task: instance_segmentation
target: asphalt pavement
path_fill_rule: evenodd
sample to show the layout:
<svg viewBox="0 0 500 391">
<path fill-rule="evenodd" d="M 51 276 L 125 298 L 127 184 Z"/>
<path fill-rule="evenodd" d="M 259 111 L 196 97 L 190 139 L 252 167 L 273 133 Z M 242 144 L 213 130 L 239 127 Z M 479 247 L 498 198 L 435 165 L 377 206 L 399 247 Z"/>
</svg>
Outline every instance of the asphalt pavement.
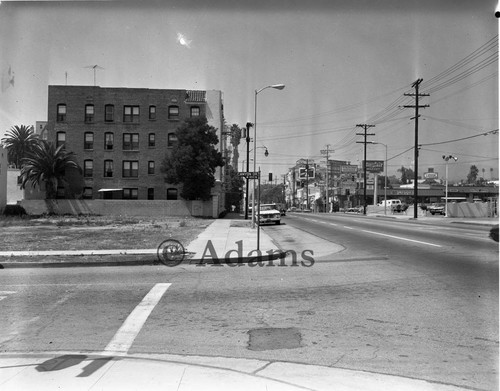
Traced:
<svg viewBox="0 0 500 391">
<path fill-rule="evenodd" d="M 170 390 L 305 390 L 417 390 L 449 391 L 463 389 L 455 386 L 402 377 L 315 365 L 232 358 L 172 355 L 130 355 L 125 352 L 59 352 L 13 353 L 5 352 L 0 354 L 0 390 L 115 390 L 157 389 Z M 256 260 L 258 248 L 262 254 L 280 254 L 279 246 L 261 229 L 259 237 L 249 221 L 245 221 L 238 214 L 229 214 L 226 218 L 213 221 L 204 232 L 184 249 L 189 256 L 181 262 L 193 264 L 201 262 L 251 262 Z M 69 252 L 62 250 L 47 252 L 18 252 L 5 250 L 0 253 L 0 268 L 55 266 L 63 266 L 61 262 L 53 261 L 62 254 L 66 255 L 64 266 L 83 266 L 78 258 L 84 251 Z M 158 263 L 158 249 L 98 251 L 89 249 L 87 254 L 94 254 L 95 260 L 90 266 L 130 265 Z M 418 221 L 436 224 L 478 224 L 492 226 L 498 224 L 498 219 L 438 219 L 434 217 L 421 217 Z M 107 255 L 148 255 L 150 260 L 138 262 L 116 260 L 112 262 L 106 261 Z M 373 215 L 369 218 L 385 218 L 412 219 L 408 215 Z M 44 261 L 37 261 L 41 255 Z"/>
</svg>

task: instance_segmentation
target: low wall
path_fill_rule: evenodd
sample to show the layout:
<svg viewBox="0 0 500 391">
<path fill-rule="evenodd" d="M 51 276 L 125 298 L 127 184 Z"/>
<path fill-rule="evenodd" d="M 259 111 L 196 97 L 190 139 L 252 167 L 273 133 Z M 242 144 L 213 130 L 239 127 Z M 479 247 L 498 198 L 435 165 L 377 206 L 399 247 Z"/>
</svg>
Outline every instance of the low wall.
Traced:
<svg viewBox="0 0 500 391">
<path fill-rule="evenodd" d="M 212 201 L 157 200 L 88 200 L 66 199 L 57 199 L 55 200 L 24 200 L 19 202 L 29 215 L 39 215 L 51 213 L 61 215 L 77 215 L 82 214 L 87 215 L 118 216 L 147 216 L 156 217 L 179 216 L 217 217 L 217 211 L 214 211 Z"/>
<path fill-rule="evenodd" d="M 478 202 L 474 203 L 466 202 L 461 202 L 459 203 L 448 203 L 447 207 L 448 217 L 465 217 L 476 218 L 495 217 L 496 213 L 497 213 L 494 209 L 494 204 L 489 202 Z"/>
</svg>

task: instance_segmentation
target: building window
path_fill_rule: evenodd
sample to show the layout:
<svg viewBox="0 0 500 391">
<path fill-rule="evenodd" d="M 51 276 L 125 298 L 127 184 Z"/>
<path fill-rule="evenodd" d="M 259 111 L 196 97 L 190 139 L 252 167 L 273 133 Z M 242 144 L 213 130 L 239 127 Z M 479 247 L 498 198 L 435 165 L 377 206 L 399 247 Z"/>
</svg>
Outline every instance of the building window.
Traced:
<svg viewBox="0 0 500 391">
<path fill-rule="evenodd" d="M 84 177 L 92 177 L 93 175 L 93 160 L 85 160 L 84 163 Z"/>
<path fill-rule="evenodd" d="M 192 106 L 190 109 L 190 113 L 191 117 L 196 117 L 200 116 L 200 107 L 198 106 Z"/>
<path fill-rule="evenodd" d="M 139 115 L 140 113 L 139 106 L 124 106 L 124 115 L 123 122 L 130 123 L 139 123 Z"/>
<path fill-rule="evenodd" d="M 123 134 L 123 150 L 138 150 L 139 148 L 139 134 L 137 133 L 129 133 L 131 134 L 125 133 L 127 134 Z"/>
<path fill-rule="evenodd" d="M 56 139 L 56 147 L 59 147 L 64 145 L 66 140 L 66 133 L 64 132 L 57 132 Z"/>
<path fill-rule="evenodd" d="M 179 118 L 179 107 L 177 106 L 169 106 L 168 109 L 168 119 L 174 120 L 178 120 Z"/>
<path fill-rule="evenodd" d="M 92 199 L 93 195 L 93 191 L 92 187 L 84 187 L 83 192 L 83 198 L 86 199 Z"/>
<path fill-rule="evenodd" d="M 138 199 L 138 189 L 136 188 L 124 188 L 123 191 L 123 199 Z"/>
<path fill-rule="evenodd" d="M 104 136 L 104 149 L 107 150 L 111 150 L 113 149 L 114 141 L 114 137 L 113 133 L 109 132 L 106 132 Z"/>
<path fill-rule="evenodd" d="M 176 142 L 178 141 L 176 133 L 169 133 L 167 137 L 168 138 L 167 142 L 167 146 L 169 147 L 173 147 Z"/>
<path fill-rule="evenodd" d="M 178 190 L 175 188 L 168 188 L 167 191 L 167 200 L 177 200 L 177 198 Z"/>
<path fill-rule="evenodd" d="M 138 176 L 138 161 L 123 161 L 123 177 L 126 178 L 137 178 Z"/>
<path fill-rule="evenodd" d="M 151 105 L 153 106 L 149 106 L 149 119 L 152 120 L 156 120 L 156 106 Z"/>
<path fill-rule="evenodd" d="M 149 133 L 148 138 L 148 147 L 155 147 L 155 133 Z"/>
<path fill-rule="evenodd" d="M 87 104 L 85 107 L 85 122 L 89 123 L 94 121 L 94 105 L 92 104 Z"/>
<path fill-rule="evenodd" d="M 93 150 L 94 136 L 94 134 L 90 132 L 86 132 L 84 135 L 84 149 L 87 150 Z"/>
<path fill-rule="evenodd" d="M 108 104 L 109 105 L 105 105 L 105 122 L 114 122 L 114 105 Z"/>
<path fill-rule="evenodd" d="M 104 177 L 113 177 L 113 160 L 105 160 L 104 163 Z"/>
<path fill-rule="evenodd" d="M 154 200 L 154 188 L 148 188 L 147 190 L 147 194 L 148 200 Z"/>
<path fill-rule="evenodd" d="M 153 161 L 148 161 L 148 175 L 153 175 L 155 172 L 155 162 Z"/>
<path fill-rule="evenodd" d="M 57 122 L 62 122 L 66 121 L 66 104 L 58 104 L 57 107 Z"/>
</svg>

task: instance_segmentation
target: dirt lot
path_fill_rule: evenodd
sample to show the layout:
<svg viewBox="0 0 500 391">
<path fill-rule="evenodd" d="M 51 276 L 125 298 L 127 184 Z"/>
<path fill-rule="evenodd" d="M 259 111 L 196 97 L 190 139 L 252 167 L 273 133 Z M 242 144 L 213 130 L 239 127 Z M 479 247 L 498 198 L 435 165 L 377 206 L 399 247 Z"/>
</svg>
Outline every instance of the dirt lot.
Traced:
<svg viewBox="0 0 500 391">
<path fill-rule="evenodd" d="M 117 217 L 113 218 L 96 216 L 92 217 L 49 217 L 33 218 L 5 217 L 1 216 L 0 221 L 0 251 L 32 251 L 55 250 L 95 250 L 118 249 L 156 249 L 161 242 L 169 238 L 178 240 L 186 247 L 193 240 L 213 221 L 209 219 L 179 218 L 158 219 Z M 11 257 L 10 261 L 33 261 L 33 257 Z M 97 256 L 81 256 L 80 261 L 95 261 Z M 69 257 L 57 257 L 57 260 L 62 262 Z M 43 262 L 45 257 L 36 257 Z M 109 256 L 100 256 L 109 260 Z"/>
</svg>

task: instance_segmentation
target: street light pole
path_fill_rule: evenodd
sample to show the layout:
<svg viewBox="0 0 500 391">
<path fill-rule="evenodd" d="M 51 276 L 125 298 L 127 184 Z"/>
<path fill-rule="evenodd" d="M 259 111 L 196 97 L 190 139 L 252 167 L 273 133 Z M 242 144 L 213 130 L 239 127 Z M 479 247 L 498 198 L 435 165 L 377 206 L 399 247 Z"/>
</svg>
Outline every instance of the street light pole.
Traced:
<svg viewBox="0 0 500 391">
<path fill-rule="evenodd" d="M 255 146 L 257 145 L 257 97 L 259 93 L 268 88 L 272 88 L 281 90 L 286 86 L 283 84 L 277 84 L 273 85 L 269 85 L 258 90 L 255 90 L 254 114 L 254 153 L 253 172 L 256 173 L 256 150 Z M 255 228 L 255 217 L 256 211 L 255 206 L 256 190 L 256 186 L 255 179 L 253 179 L 253 183 L 252 216 L 252 228 Z"/>
<path fill-rule="evenodd" d="M 448 162 L 451 158 L 452 159 L 456 161 L 458 160 L 458 158 L 452 155 L 444 155 L 442 156 L 445 161 L 445 217 L 448 217 L 448 210 L 447 206 L 448 202 Z"/>
</svg>

